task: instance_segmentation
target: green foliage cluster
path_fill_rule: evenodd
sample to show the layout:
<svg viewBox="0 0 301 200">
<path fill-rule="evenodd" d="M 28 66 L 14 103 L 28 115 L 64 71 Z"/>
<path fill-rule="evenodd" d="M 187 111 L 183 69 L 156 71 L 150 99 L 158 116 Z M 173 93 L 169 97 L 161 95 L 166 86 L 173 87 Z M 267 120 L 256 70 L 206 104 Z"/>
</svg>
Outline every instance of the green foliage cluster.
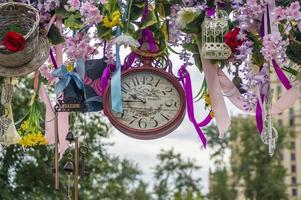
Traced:
<svg viewBox="0 0 301 200">
<path fill-rule="evenodd" d="M 276 199 L 283 200 L 288 199 L 286 192 L 286 186 L 284 182 L 286 171 L 284 167 L 282 166 L 280 156 L 280 150 L 285 147 L 285 134 L 288 132 L 284 129 L 278 126 L 279 137 L 277 143 L 277 150 L 272 158 L 268 153 L 268 147 L 262 143 L 260 136 L 256 132 L 256 125 L 253 119 L 245 118 L 236 118 L 232 123 L 230 134 L 222 142 L 215 138 L 218 134 L 216 129 L 212 127 L 207 130 L 207 134 L 209 137 L 209 143 L 214 150 L 210 157 L 216 161 L 218 168 L 210 175 L 213 182 L 209 196 L 209 199 L 216 200 L 234 200 L 237 196 L 237 188 L 240 186 L 244 188 L 244 195 L 246 199 L 255 200 L 267 200 Z M 228 149 L 231 149 L 230 169 L 224 164 L 225 154 Z M 231 171 L 231 177 L 229 174 Z"/>
<path fill-rule="evenodd" d="M 158 155 L 159 161 L 154 170 L 154 189 L 141 178 L 142 172 L 136 164 L 129 160 L 118 157 L 109 153 L 108 147 L 112 144 L 102 140 L 110 136 L 110 129 L 98 114 L 72 114 L 71 121 L 73 132 L 81 135 L 80 144 L 87 144 L 89 149 L 86 159 L 85 165 L 89 172 L 89 176 L 79 177 L 79 199 L 86 200 L 153 200 L 162 199 L 166 200 L 170 199 L 175 200 L 197 200 L 202 199 L 200 182 L 201 178 L 195 178 L 195 172 L 200 168 L 191 160 L 184 160 L 180 154 L 176 154 L 172 150 L 168 151 L 163 151 Z M 18 145 L 6 147 L 2 147 L 0 151 L 0 200 L 59 200 L 66 199 L 67 183 L 67 174 L 63 171 L 63 167 L 66 162 L 66 156 L 64 156 L 59 165 L 60 183 L 60 189 L 56 191 L 53 186 L 54 182 L 53 171 L 53 146 L 43 146 L 25 149 Z M 32 95 L 32 89 L 33 83 L 32 79 L 23 79 L 19 85 L 19 87 L 15 92 L 13 104 L 15 119 L 21 119 L 28 111 L 30 99 Z M 69 150 L 73 153 L 73 148 Z"/>
</svg>

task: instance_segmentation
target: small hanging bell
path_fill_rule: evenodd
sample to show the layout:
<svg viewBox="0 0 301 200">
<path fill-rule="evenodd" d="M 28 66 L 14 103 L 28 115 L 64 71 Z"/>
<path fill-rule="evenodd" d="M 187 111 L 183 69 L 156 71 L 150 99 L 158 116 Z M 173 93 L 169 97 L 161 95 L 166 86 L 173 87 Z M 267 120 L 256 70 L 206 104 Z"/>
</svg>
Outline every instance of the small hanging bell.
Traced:
<svg viewBox="0 0 301 200">
<path fill-rule="evenodd" d="M 67 139 L 70 143 L 70 144 L 75 141 L 75 137 L 72 131 L 69 131 L 66 136 L 66 141 Z"/>
<path fill-rule="evenodd" d="M 65 165 L 63 169 L 65 170 L 63 171 L 67 171 L 65 172 L 69 173 L 73 172 L 74 168 L 73 163 L 70 161 L 68 161 Z"/>
</svg>

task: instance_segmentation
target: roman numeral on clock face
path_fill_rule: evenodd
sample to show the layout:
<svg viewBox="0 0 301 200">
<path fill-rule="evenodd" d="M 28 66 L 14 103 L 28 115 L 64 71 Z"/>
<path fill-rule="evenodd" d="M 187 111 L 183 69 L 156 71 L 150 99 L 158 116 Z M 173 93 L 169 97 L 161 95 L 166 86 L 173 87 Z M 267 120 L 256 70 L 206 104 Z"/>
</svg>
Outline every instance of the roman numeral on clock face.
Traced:
<svg viewBox="0 0 301 200">
<path fill-rule="evenodd" d="M 161 113 L 161 116 L 167 120 L 168 122 L 169 120 L 169 116 L 167 114 L 167 116 Z"/>
<path fill-rule="evenodd" d="M 140 84 L 140 83 L 137 76 L 136 76 L 132 78 L 133 85 L 136 86 Z"/>
<path fill-rule="evenodd" d="M 123 125 L 134 131 L 137 130 L 142 130 L 146 132 L 152 130 L 159 130 L 165 126 L 169 125 L 177 116 L 180 105 L 180 97 L 175 86 L 168 80 L 154 73 L 142 72 L 133 74 L 127 75 L 122 77 L 122 83 L 121 88 L 123 95 L 123 100 L 124 112 L 123 116 L 118 116 L 115 114 L 117 120 Z"/>
<path fill-rule="evenodd" d="M 123 82 L 121 86 L 121 89 L 123 93 L 127 93 L 129 91 L 130 87 L 128 83 L 124 82 Z"/>
</svg>

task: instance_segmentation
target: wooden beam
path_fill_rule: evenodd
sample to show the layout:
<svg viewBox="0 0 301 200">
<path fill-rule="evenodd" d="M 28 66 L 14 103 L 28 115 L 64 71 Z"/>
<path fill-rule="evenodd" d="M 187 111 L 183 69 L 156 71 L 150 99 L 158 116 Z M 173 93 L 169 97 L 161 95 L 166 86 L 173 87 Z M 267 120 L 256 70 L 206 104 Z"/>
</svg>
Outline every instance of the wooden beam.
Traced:
<svg viewBox="0 0 301 200">
<path fill-rule="evenodd" d="M 58 128 L 58 114 L 56 111 L 55 116 L 55 142 L 54 159 L 54 168 L 55 188 L 57 191 L 59 188 L 59 165 L 58 167 L 59 159 L 59 152 L 58 145 L 59 141 Z"/>
<path fill-rule="evenodd" d="M 74 154 L 74 200 L 78 200 L 78 172 L 79 174 L 78 160 L 79 146 L 78 137 L 75 137 L 75 141 Z"/>
</svg>

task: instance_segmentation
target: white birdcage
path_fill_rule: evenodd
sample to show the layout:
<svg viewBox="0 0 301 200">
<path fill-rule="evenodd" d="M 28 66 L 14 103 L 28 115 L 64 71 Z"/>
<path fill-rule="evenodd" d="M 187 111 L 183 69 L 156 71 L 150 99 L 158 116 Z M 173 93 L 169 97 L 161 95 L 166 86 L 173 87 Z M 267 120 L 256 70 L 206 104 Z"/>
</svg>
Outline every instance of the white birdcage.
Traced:
<svg viewBox="0 0 301 200">
<path fill-rule="evenodd" d="M 229 58 L 232 52 L 229 46 L 225 43 L 224 42 L 224 38 L 225 34 L 229 31 L 228 24 L 228 15 L 224 12 L 220 12 L 216 15 L 218 16 L 212 18 L 206 17 L 205 18 L 202 24 L 202 55 L 205 59 L 216 60 L 225 60 Z"/>
</svg>

